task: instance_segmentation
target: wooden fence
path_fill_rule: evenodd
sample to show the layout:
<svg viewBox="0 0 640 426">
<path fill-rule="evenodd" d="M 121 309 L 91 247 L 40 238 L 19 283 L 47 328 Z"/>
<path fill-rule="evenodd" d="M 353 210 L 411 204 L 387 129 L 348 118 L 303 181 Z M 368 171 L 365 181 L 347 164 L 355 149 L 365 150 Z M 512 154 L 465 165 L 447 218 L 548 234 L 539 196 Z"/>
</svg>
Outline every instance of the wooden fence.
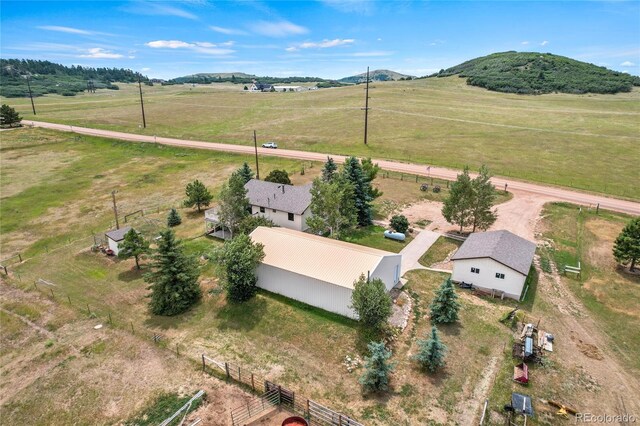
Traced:
<svg viewBox="0 0 640 426">
<path fill-rule="evenodd" d="M 344 414 L 335 411 L 325 406 L 251 372 L 243 371 L 242 367 L 226 362 L 222 362 L 202 354 L 202 365 L 203 371 L 208 371 L 215 374 L 222 374 L 229 380 L 233 380 L 249 387 L 260 396 L 243 405 L 232 410 L 232 422 L 234 426 L 243 424 L 242 422 L 276 406 L 281 406 L 307 419 L 310 424 L 318 426 L 364 426 L 364 425 Z"/>
</svg>

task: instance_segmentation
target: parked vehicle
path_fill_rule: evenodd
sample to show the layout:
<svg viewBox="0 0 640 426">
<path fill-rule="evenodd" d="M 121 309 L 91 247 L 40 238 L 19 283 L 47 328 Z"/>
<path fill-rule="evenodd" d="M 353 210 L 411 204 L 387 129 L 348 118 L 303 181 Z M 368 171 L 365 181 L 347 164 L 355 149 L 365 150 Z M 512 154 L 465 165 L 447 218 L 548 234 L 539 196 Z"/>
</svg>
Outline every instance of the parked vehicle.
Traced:
<svg viewBox="0 0 640 426">
<path fill-rule="evenodd" d="M 269 142 L 262 144 L 263 149 L 264 148 L 268 148 L 277 149 L 278 147 L 278 145 L 274 142 Z"/>
</svg>

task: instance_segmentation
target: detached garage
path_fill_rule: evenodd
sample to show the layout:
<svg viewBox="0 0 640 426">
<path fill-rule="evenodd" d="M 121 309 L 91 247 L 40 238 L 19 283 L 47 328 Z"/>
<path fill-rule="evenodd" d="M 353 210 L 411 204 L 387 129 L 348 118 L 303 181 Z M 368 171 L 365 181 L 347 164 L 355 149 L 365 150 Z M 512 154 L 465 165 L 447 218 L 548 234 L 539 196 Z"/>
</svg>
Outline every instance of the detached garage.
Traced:
<svg viewBox="0 0 640 426">
<path fill-rule="evenodd" d="M 400 276 L 401 255 L 284 228 L 257 227 L 250 235 L 253 241 L 264 245 L 265 258 L 257 269 L 258 287 L 265 289 L 325 310 L 356 319 L 357 315 L 350 307 L 353 284 L 362 275 L 382 279 L 388 292 L 399 282 Z"/>
<path fill-rule="evenodd" d="M 469 283 L 478 288 L 496 293 L 505 297 L 516 299 L 520 298 L 535 253 L 536 245 L 531 242 L 505 230 L 471 234 L 452 257 L 453 265 L 452 281 Z"/>
</svg>

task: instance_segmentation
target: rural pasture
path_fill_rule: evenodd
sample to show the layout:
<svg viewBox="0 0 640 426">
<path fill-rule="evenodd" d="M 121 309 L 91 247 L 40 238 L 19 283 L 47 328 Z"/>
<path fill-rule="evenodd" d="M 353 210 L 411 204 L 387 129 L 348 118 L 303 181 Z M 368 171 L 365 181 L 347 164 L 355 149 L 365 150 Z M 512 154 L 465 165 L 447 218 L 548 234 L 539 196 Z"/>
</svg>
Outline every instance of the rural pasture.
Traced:
<svg viewBox="0 0 640 426">
<path fill-rule="evenodd" d="M 586 190 L 640 200 L 638 189 L 640 153 L 637 148 L 640 137 L 640 90 L 614 95 L 578 95 L 556 94 L 528 96 L 497 93 L 466 85 L 463 78 L 444 78 L 394 82 L 376 82 L 370 86 L 369 146 L 362 144 L 364 89 L 363 85 L 295 93 L 246 93 L 240 85 L 222 84 L 143 87 L 148 128 L 142 130 L 137 84 L 119 84 L 120 91 L 101 90 L 94 94 L 81 94 L 75 97 L 47 96 L 35 99 L 38 116 L 33 117 L 28 99 L 4 99 L 26 118 L 81 126 L 198 140 L 251 145 L 253 129 L 257 131 L 260 142 L 275 141 L 283 148 L 390 159 L 459 168 L 467 164 L 474 170 L 484 163 L 497 175 Z"/>
<path fill-rule="evenodd" d="M 147 286 L 132 260 L 115 260 L 90 251 L 93 234 L 101 234 L 112 225 L 111 191 L 116 189 L 121 216 L 145 207 L 147 214 L 129 219 L 151 235 L 164 224 L 168 208 L 180 204 L 186 183 L 198 177 L 216 194 L 225 178 L 246 160 L 252 166 L 252 157 L 145 144 L 136 144 L 37 129 L 15 129 L 4 133 L 0 146 L 2 228 L 0 246 L 3 255 L 21 252 L 26 261 L 10 265 L 11 276 L 0 290 L 2 313 L 2 363 L 21 367 L 2 370 L 2 409 L 15 424 L 24 421 L 28 408 L 45 395 L 48 401 L 32 413 L 40 424 L 64 424 L 69 418 L 52 415 L 69 400 L 77 401 L 77 410 L 70 413 L 80 422 L 113 423 L 129 419 L 154 402 L 159 392 L 188 393 L 196 390 L 184 384 L 194 383 L 207 388 L 213 401 L 242 401 L 246 396 L 235 387 L 208 382 L 196 371 L 201 353 L 234 363 L 371 425 L 402 424 L 464 424 L 488 395 L 493 424 L 502 424 L 499 414 L 511 391 L 521 389 L 511 381 L 513 361 L 508 353 L 513 331 L 497 322 L 514 304 L 482 298 L 461 290 L 461 322 L 441 328 L 443 341 L 450 348 L 446 369 L 434 375 L 424 375 L 409 358 L 416 350 L 416 338 L 422 338 L 431 326 L 426 316 L 433 293 L 446 275 L 429 271 L 411 271 L 406 287 L 414 302 L 408 328 L 393 341 L 394 359 L 398 363 L 389 394 L 378 396 L 363 395 L 357 381 L 361 368 L 349 373 L 344 363 L 346 355 L 362 358 L 367 338 L 353 321 L 265 292 L 243 305 L 229 305 L 220 289 L 215 266 L 201 258 L 203 300 L 186 314 L 168 318 L 150 315 L 147 308 Z M 539 253 L 555 266 L 580 259 L 586 272 L 581 281 L 539 271 L 538 291 L 532 291 L 522 307 L 528 317 L 542 319 L 544 326 L 557 336 L 557 345 L 548 365 L 536 368 L 528 392 L 538 398 L 557 398 L 584 411 L 603 412 L 617 406 L 619 395 L 615 382 L 622 374 L 632 390 L 637 390 L 637 319 L 631 303 L 637 299 L 637 280 L 620 274 L 609 259 L 612 240 L 628 217 L 607 213 L 579 212 L 574 205 L 548 204 L 539 230 L 553 247 Z M 392 176 L 376 180 L 385 194 L 375 203 L 379 218 L 423 200 L 441 201 L 442 195 L 422 192 L 416 182 Z M 203 214 L 180 208 L 184 222 L 175 229 L 189 253 L 202 256 L 221 243 L 203 236 Z M 261 160 L 261 175 L 275 168 L 287 168 L 295 184 L 308 182 L 320 172 L 320 165 L 268 157 Z M 149 363 L 155 373 L 139 386 L 139 400 L 123 402 L 121 391 L 141 377 L 128 367 L 130 362 Z M 422 258 L 426 264 L 440 263 L 455 246 L 444 239 Z M 24 381 L 20 395 L 5 392 L 31 366 L 43 377 Z M 552 410 L 543 412 L 529 424 L 559 424 Z M 52 338 L 29 329 L 13 313 L 26 318 L 53 334 Z M 356 236 L 360 243 L 380 246 L 371 231 Z M 33 285 L 41 277 L 56 286 Z M 106 377 L 104 366 L 111 366 L 116 373 Z M 95 386 L 94 377 L 103 378 L 104 387 Z M 117 377 L 120 390 L 115 390 L 111 377 Z M 98 322 L 105 326 L 100 332 L 92 328 Z M 156 345 L 151 338 L 155 333 L 162 337 Z M 78 368 L 86 373 L 71 374 Z M 222 409 L 219 420 L 228 414 Z"/>
</svg>

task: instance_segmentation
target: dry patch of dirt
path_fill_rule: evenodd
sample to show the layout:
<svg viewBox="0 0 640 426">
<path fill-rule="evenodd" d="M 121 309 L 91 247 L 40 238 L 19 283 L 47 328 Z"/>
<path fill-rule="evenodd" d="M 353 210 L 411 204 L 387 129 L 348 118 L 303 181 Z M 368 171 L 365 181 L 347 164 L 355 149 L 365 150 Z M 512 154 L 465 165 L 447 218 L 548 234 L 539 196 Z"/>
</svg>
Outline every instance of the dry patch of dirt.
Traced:
<svg viewBox="0 0 640 426">
<path fill-rule="evenodd" d="M 609 221 L 601 219 L 593 219 L 586 222 L 585 227 L 598 238 L 598 244 L 591 244 L 587 253 L 587 259 L 590 264 L 599 268 L 615 268 L 616 264 L 612 253 L 614 241 L 622 230 L 623 224 L 619 224 Z"/>
</svg>

